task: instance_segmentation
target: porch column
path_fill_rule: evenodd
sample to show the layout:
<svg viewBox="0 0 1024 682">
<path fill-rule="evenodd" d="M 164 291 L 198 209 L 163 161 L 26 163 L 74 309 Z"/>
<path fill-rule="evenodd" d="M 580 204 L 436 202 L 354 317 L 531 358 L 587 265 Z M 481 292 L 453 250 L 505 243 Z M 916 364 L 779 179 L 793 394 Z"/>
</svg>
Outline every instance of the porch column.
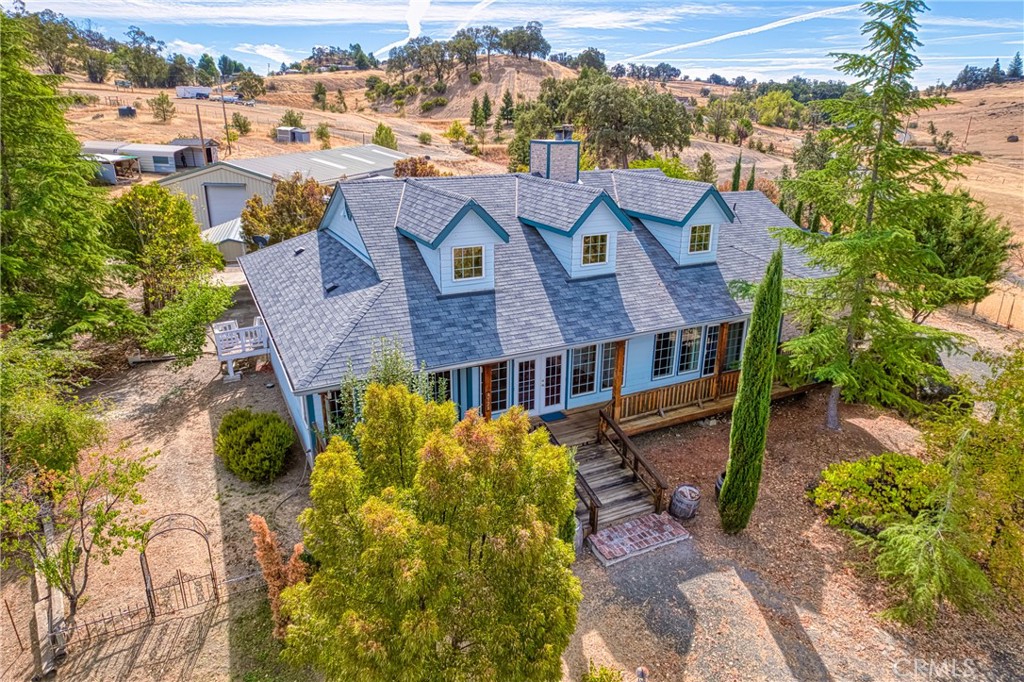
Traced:
<svg viewBox="0 0 1024 682">
<path fill-rule="evenodd" d="M 714 400 L 719 399 L 721 390 L 721 374 L 724 362 L 729 323 L 723 323 L 720 325 L 716 359 L 714 381 Z"/>
<path fill-rule="evenodd" d="M 482 382 L 481 401 L 481 413 L 484 419 L 489 421 L 491 417 L 492 389 L 492 365 L 485 365 L 481 367 Z"/>
<path fill-rule="evenodd" d="M 615 341 L 615 361 L 612 391 L 612 417 L 617 423 L 620 418 L 621 412 L 621 394 L 624 375 L 625 340 Z"/>
</svg>

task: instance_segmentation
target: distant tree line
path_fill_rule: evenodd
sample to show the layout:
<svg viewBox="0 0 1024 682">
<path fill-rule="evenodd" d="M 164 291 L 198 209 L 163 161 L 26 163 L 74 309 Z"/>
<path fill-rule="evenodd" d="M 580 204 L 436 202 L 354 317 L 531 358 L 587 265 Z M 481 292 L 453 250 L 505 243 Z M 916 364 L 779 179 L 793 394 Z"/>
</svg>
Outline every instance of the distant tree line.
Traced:
<svg viewBox="0 0 1024 682">
<path fill-rule="evenodd" d="M 549 60 L 562 65 L 568 68 L 577 69 L 581 69 L 587 67 L 603 72 L 607 69 L 604 53 L 593 47 L 588 47 L 577 55 L 573 55 L 565 52 L 550 55 Z"/>
<path fill-rule="evenodd" d="M 630 63 L 624 66 L 621 64 L 616 64 L 611 67 L 609 71 L 610 75 L 616 78 L 620 78 L 627 77 L 638 80 L 647 80 L 664 82 L 670 80 L 679 78 L 681 73 L 679 69 L 664 62 L 652 67 L 644 64 L 638 64 Z"/>
<path fill-rule="evenodd" d="M 990 84 L 998 84 L 1007 81 L 1020 80 L 1024 75 L 1024 66 L 1019 52 L 1017 52 L 1004 72 L 999 61 L 998 57 L 990 68 L 986 68 L 968 65 L 964 67 L 950 85 L 955 90 L 971 90 L 980 88 Z"/>
<path fill-rule="evenodd" d="M 347 49 L 336 46 L 314 46 L 308 61 L 312 65 L 319 67 L 354 66 L 358 70 L 366 70 L 379 67 L 379 62 L 373 54 L 365 52 L 359 43 L 351 44 Z M 301 69 L 302 64 L 293 64 L 294 67 Z M 286 70 L 283 63 L 281 71 Z"/>
</svg>

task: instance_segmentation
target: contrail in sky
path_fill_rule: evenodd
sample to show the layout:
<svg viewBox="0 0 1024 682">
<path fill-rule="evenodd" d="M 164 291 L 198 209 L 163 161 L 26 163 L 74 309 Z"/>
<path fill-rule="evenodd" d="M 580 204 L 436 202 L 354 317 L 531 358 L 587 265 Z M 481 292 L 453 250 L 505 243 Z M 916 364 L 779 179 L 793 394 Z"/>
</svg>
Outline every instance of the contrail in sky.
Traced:
<svg viewBox="0 0 1024 682">
<path fill-rule="evenodd" d="M 759 26 L 693 42 L 673 46 L 630 57 L 624 61 L 628 61 L 645 59 L 669 53 L 707 45 L 739 37 L 747 36 L 801 22 L 858 9 L 861 5 L 853 4 L 816 11 L 787 18 Z"/>
<path fill-rule="evenodd" d="M 482 0 L 471 8 L 465 18 L 456 28 L 452 35 L 465 28 L 486 8 L 498 1 L 499 0 Z"/>
<path fill-rule="evenodd" d="M 419 36 L 421 32 L 421 22 L 430 7 L 431 0 L 409 0 L 409 4 L 406 15 L 409 33 L 407 37 L 376 50 L 374 54 L 378 56 L 386 56 L 391 49 L 402 45 Z"/>
</svg>

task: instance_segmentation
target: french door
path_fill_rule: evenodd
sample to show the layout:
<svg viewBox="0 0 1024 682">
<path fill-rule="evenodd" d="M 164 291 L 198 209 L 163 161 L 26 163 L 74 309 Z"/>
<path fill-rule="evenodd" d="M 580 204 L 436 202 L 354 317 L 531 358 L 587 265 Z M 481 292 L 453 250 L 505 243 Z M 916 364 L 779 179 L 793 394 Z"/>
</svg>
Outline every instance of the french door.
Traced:
<svg viewBox="0 0 1024 682">
<path fill-rule="evenodd" d="M 515 360 L 516 403 L 522 406 L 530 415 L 539 415 L 562 410 L 565 404 L 563 375 L 564 367 L 564 353 L 559 353 Z"/>
</svg>

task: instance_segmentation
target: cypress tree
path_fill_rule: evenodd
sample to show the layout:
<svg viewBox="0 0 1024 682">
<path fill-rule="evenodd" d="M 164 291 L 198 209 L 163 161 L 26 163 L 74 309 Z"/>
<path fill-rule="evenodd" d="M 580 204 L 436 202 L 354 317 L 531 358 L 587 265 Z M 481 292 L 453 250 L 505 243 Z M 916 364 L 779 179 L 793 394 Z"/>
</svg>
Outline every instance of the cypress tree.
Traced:
<svg viewBox="0 0 1024 682">
<path fill-rule="evenodd" d="M 730 451 L 725 480 L 719 498 L 719 508 L 723 529 L 728 533 L 737 533 L 746 527 L 757 498 L 770 414 L 770 404 L 779 327 L 782 311 L 782 253 L 780 249 L 773 255 L 761 284 L 758 288 L 750 321 L 750 329 L 743 358 L 737 396 L 734 404 L 730 437 Z"/>
<path fill-rule="evenodd" d="M 795 209 L 794 215 L 792 216 L 793 220 L 798 226 L 802 227 L 803 200 L 798 200 Z"/>
<path fill-rule="evenodd" d="M 745 189 L 748 191 L 754 190 L 756 170 L 756 161 L 752 166 L 751 170 Z"/>
<path fill-rule="evenodd" d="M 735 163 L 732 174 L 731 191 L 739 191 L 741 182 L 742 154 L 740 155 Z"/>
</svg>

